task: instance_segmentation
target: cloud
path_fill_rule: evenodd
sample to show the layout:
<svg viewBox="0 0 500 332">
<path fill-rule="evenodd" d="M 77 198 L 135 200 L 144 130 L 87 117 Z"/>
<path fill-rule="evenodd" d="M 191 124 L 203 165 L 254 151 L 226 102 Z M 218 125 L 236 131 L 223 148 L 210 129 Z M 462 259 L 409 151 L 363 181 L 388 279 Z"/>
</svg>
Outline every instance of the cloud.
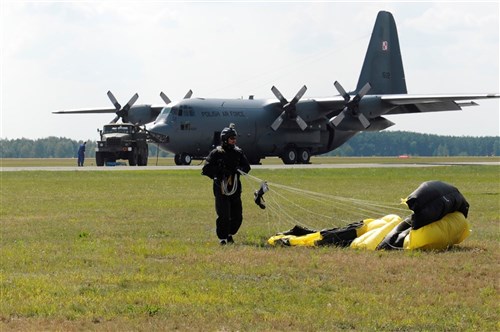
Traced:
<svg viewBox="0 0 500 332">
<path fill-rule="evenodd" d="M 195 96 L 236 98 L 253 94 L 258 98 L 275 98 L 269 89 L 275 84 L 286 97 L 293 96 L 303 84 L 309 87 L 305 97 L 322 97 L 337 94 L 332 82 L 339 80 L 346 89 L 353 89 L 356 85 L 370 35 L 378 10 L 389 10 L 394 14 L 398 27 L 409 93 L 499 92 L 499 26 L 498 3 L 327 3 L 323 2 L 311 3 L 190 3 L 101 1 L 97 2 L 9 2 L 2 4 L 2 137 L 22 137 L 37 138 L 52 135 L 79 139 L 96 138 L 95 129 L 110 120 L 112 116 L 63 116 L 50 114 L 54 110 L 111 106 L 105 93 L 110 89 L 123 104 L 137 91 L 140 96 L 138 103 L 161 104 L 158 92 L 163 91 L 172 99 L 180 98 L 191 88 Z M 466 119 L 459 118 L 456 112 L 418 117 L 396 117 L 397 129 L 458 134 L 498 133 L 498 124 L 491 123 L 498 115 L 498 102 L 479 102 L 483 106 L 465 110 Z M 431 122 L 440 118 L 457 119 L 458 125 L 432 128 Z"/>
</svg>

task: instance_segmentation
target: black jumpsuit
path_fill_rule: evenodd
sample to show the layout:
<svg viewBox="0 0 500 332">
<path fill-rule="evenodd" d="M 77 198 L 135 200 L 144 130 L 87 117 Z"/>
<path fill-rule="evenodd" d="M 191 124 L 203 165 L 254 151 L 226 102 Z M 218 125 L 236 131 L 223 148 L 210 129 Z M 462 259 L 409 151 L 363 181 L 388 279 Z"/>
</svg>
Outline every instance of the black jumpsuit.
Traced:
<svg viewBox="0 0 500 332">
<path fill-rule="evenodd" d="M 250 171 L 251 167 L 247 159 L 242 150 L 239 147 L 226 144 L 223 146 L 219 146 L 211 151 L 207 158 L 202 170 L 202 175 L 205 175 L 213 179 L 213 191 L 215 199 L 215 207 L 217 215 L 216 224 L 216 232 L 219 239 L 224 240 L 231 236 L 236 234 L 242 223 L 243 218 L 242 213 L 241 190 L 240 174 L 238 169 L 246 173 Z M 237 185 L 235 192 L 229 195 L 226 194 L 231 191 Z"/>
</svg>

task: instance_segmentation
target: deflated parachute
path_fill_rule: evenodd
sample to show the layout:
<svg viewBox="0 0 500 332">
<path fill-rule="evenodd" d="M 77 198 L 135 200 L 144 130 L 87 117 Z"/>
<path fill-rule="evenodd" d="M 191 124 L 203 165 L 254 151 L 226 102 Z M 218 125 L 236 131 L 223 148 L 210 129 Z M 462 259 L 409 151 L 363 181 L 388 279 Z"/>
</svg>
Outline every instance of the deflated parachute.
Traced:
<svg viewBox="0 0 500 332">
<path fill-rule="evenodd" d="M 451 185 L 440 181 L 429 181 L 423 183 L 412 193 L 408 196 L 405 202 L 410 209 L 414 212 L 411 217 L 411 225 L 414 231 L 424 226 L 441 219 L 447 214 L 452 212 L 459 211 L 466 217 L 468 216 L 469 204 L 458 189 Z"/>
<path fill-rule="evenodd" d="M 460 243 L 470 235 L 470 224 L 466 219 L 468 212 L 469 204 L 456 187 L 443 182 L 437 181 L 429 181 L 422 184 L 404 201 L 413 212 L 411 216 L 403 220 L 397 215 L 392 214 L 376 219 L 367 219 L 353 223 L 341 228 L 334 228 L 317 231 L 298 226 L 288 231 L 276 235 L 267 240 L 270 245 L 300 246 L 312 246 L 331 245 L 361 249 L 376 250 L 405 249 L 426 249 L 441 250 Z"/>
</svg>

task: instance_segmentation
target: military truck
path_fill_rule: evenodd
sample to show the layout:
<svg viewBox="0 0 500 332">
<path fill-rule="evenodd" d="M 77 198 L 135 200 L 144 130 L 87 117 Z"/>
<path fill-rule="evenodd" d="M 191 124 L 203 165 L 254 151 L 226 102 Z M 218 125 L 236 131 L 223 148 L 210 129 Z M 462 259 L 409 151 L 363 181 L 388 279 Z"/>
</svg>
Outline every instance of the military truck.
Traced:
<svg viewBox="0 0 500 332">
<path fill-rule="evenodd" d="M 146 166 L 148 161 L 148 146 L 147 141 L 148 135 L 146 131 L 135 125 L 130 123 L 113 123 L 104 125 L 102 130 L 99 130 L 100 134 L 100 139 L 97 143 L 96 150 L 96 166 L 103 166 L 107 163 L 113 163 L 120 159 L 128 160 L 129 166 Z"/>
</svg>

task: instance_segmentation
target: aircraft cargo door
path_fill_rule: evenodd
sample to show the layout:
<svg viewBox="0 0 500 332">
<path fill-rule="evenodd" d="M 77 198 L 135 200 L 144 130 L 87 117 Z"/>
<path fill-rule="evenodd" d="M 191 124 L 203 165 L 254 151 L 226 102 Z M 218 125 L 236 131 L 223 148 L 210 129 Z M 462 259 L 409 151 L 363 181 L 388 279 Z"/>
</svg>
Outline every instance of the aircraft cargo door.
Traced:
<svg viewBox="0 0 500 332">
<path fill-rule="evenodd" d="M 226 100 L 222 105 L 221 110 L 221 114 L 225 121 L 225 125 L 226 127 L 233 123 L 235 124 L 235 129 L 238 134 L 237 139 L 237 144 L 245 153 L 249 158 L 258 153 L 256 150 L 256 127 L 257 129 L 256 117 L 257 109 L 261 106 L 259 101 L 250 99 L 242 99 L 240 100 Z"/>
</svg>

